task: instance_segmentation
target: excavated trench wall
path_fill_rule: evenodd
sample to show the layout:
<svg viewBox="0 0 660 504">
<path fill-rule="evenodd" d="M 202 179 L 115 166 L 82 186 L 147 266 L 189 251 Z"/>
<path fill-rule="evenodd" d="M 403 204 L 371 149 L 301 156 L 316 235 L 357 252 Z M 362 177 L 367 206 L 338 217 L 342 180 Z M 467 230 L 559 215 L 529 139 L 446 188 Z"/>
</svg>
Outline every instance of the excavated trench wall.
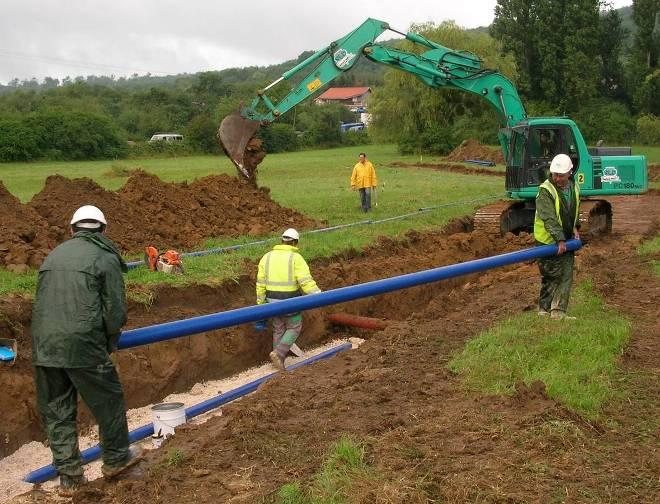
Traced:
<svg viewBox="0 0 660 504">
<path fill-rule="evenodd" d="M 156 402 L 171 393 L 185 391 L 197 382 L 225 377 L 264 362 L 271 347 L 270 331 L 256 332 L 250 324 L 201 334 L 118 352 L 119 369 L 129 409 Z M 528 236 L 495 239 L 476 232 L 463 232 L 471 226 L 469 219 L 455 221 L 442 232 L 423 234 L 410 231 L 403 240 L 382 239 L 375 245 L 361 252 L 352 250 L 337 256 L 312 262 L 311 268 L 317 282 L 325 290 L 464 261 L 519 249 L 530 244 L 531 240 Z M 0 331 L 11 334 L 19 340 L 19 359 L 15 367 L 0 369 L 0 390 L 7 391 L 0 420 L 0 456 L 5 456 L 30 440 L 43 440 L 44 436 L 36 411 L 30 354 L 30 302 L 17 297 L 0 300 Z M 199 286 L 183 289 L 164 287 L 155 292 L 153 303 L 148 306 L 131 303 L 129 315 L 129 328 L 137 327 L 240 307 L 253 304 L 255 273 L 242 275 L 238 283 L 230 280 L 220 287 Z M 303 347 L 328 341 L 337 336 L 326 321 L 326 314 L 339 311 L 393 320 L 406 320 L 440 297 L 450 301 L 453 288 L 475 279 L 465 277 L 311 311 L 305 313 L 305 327 L 299 343 Z M 91 425 L 91 420 L 84 407 L 79 414 L 82 425 Z M 359 332 L 361 337 L 370 337 L 369 333 Z M 343 330 L 354 334 L 359 330 Z"/>
</svg>

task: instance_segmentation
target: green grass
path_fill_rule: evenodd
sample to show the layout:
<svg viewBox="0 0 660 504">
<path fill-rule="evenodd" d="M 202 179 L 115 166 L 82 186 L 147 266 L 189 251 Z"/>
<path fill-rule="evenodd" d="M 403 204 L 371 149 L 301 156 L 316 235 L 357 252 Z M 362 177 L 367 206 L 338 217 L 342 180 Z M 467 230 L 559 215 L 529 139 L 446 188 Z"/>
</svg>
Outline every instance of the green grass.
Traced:
<svg viewBox="0 0 660 504">
<path fill-rule="evenodd" d="M 381 166 L 397 161 L 412 162 L 414 157 L 398 155 L 393 145 L 372 145 L 367 147 L 356 147 L 269 155 L 260 168 L 259 184 L 270 187 L 273 199 L 285 207 L 295 208 L 305 214 L 333 225 L 370 219 L 375 220 L 413 212 L 419 208 L 503 195 L 503 179 L 448 173 L 425 169 L 393 168 Z M 68 176 L 89 176 L 109 189 L 115 189 L 125 182 L 125 177 L 115 176 L 140 166 L 166 180 L 179 181 L 218 172 L 233 173 L 234 169 L 224 157 L 192 157 L 188 158 L 114 162 L 105 162 L 83 163 L 57 163 L 22 165 L 22 171 L 13 165 L 0 165 L 0 176 L 5 184 L 24 200 L 39 191 L 47 175 L 56 171 Z M 405 219 L 381 224 L 363 225 L 325 233 L 302 235 L 301 251 L 307 259 L 332 255 L 351 248 L 359 249 L 373 242 L 381 235 L 398 236 L 411 229 L 426 230 L 440 227 L 453 217 L 470 213 L 486 201 L 449 206 Z M 270 248 L 270 244 L 249 247 L 227 254 L 219 254 L 185 260 L 186 274 L 182 276 L 171 276 L 150 272 L 143 268 L 132 270 L 126 276 L 131 299 L 149 303 L 149 294 L 141 286 L 166 283 L 181 286 L 194 283 L 217 284 L 228 279 L 236 279 L 244 270 L 244 260 L 256 261 Z M 365 150 L 376 165 L 379 178 L 379 205 L 368 216 L 360 211 L 357 193 L 348 189 L 352 167 L 360 150 Z M 9 292 L 31 292 L 36 282 L 36 274 L 12 275 L 0 268 L 0 296 Z M 218 247 L 250 242 L 278 236 L 274 234 L 270 236 L 233 239 L 210 239 L 201 248 Z"/>
<path fill-rule="evenodd" d="M 357 479 L 370 479 L 374 477 L 364 459 L 364 446 L 348 437 L 343 437 L 334 443 L 319 472 L 314 476 L 310 485 L 305 486 L 298 482 L 283 485 L 277 493 L 276 503 L 285 504 L 338 504 L 350 502 L 350 492 L 353 481 Z"/>
<path fill-rule="evenodd" d="M 656 275 L 660 275 L 660 261 L 654 257 L 660 257 L 660 235 L 653 238 L 642 243 L 638 248 L 638 253 L 643 256 L 654 256 L 650 260 L 651 266 L 653 270 Z"/>
<path fill-rule="evenodd" d="M 527 384 L 539 380 L 545 383 L 548 395 L 589 418 L 597 417 L 601 406 L 616 394 L 612 382 L 616 369 L 616 361 L 629 337 L 630 324 L 622 315 L 606 307 L 600 297 L 594 293 L 588 281 L 576 287 L 569 312 L 578 318 L 573 321 L 552 320 L 530 312 L 513 317 L 497 324 L 492 328 L 469 342 L 461 353 L 456 355 L 449 364 L 450 369 L 462 376 L 469 388 L 493 394 L 512 394 L 516 383 L 521 381 Z"/>
</svg>

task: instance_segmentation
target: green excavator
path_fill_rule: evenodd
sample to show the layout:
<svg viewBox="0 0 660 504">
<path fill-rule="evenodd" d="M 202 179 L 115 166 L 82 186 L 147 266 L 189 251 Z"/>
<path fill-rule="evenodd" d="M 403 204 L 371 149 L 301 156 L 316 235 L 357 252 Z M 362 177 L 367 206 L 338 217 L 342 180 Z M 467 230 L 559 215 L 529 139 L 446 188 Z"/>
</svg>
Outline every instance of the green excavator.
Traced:
<svg viewBox="0 0 660 504">
<path fill-rule="evenodd" d="M 369 18 L 364 23 L 350 33 L 307 58 L 258 93 L 250 105 L 223 119 L 218 134 L 222 146 L 237 168 L 241 178 L 256 184 L 256 168 L 265 155 L 256 134 L 259 128 L 267 126 L 297 105 L 315 95 L 329 83 L 345 72 L 350 71 L 361 56 L 415 75 L 425 84 L 433 88 L 459 89 L 479 95 L 490 103 L 496 111 L 500 125 L 498 137 L 506 162 L 506 194 L 509 200 L 482 207 L 475 215 L 475 228 L 501 234 L 532 230 L 538 184 L 547 179 L 550 160 L 558 153 L 568 154 L 574 163 L 573 175 L 585 200 L 581 205 L 581 218 L 586 234 L 598 234 L 610 231 L 612 226 L 612 205 L 602 197 L 644 193 L 648 187 L 647 165 L 644 155 L 632 155 L 629 147 L 588 147 L 577 125 L 567 117 L 528 117 L 523 104 L 513 83 L 497 71 L 482 68 L 481 60 L 472 52 L 452 50 L 415 33 L 404 33 L 390 28 L 389 23 Z M 375 43 L 376 39 L 388 29 L 427 49 L 419 55 Z M 291 91 L 275 104 L 265 93 L 281 82 L 294 78 L 296 83 Z"/>
</svg>

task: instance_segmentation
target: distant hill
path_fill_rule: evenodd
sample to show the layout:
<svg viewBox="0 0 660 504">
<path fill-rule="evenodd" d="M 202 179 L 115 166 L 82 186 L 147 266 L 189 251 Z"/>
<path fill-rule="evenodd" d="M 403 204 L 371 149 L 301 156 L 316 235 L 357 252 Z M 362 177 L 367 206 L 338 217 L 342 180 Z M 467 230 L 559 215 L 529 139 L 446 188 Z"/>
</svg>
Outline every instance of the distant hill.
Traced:
<svg viewBox="0 0 660 504">
<path fill-rule="evenodd" d="M 112 76 L 81 76 L 61 82 L 65 84 L 82 81 L 90 85 L 96 85 L 136 90 L 154 87 L 179 87 L 186 86 L 188 82 L 194 80 L 197 74 L 190 74 L 184 73 L 170 76 L 135 75 L 128 77 L 116 78 Z M 303 52 L 295 59 L 268 66 L 255 66 L 224 69 L 217 72 L 226 84 L 252 84 L 256 86 L 275 80 L 284 72 L 288 70 L 312 54 L 312 50 Z M 382 84 L 386 67 L 362 57 L 358 61 L 352 71 L 345 73 L 333 82 L 333 86 L 370 86 Z M 19 89 L 27 91 L 31 90 L 42 91 L 58 86 L 59 81 L 52 79 L 48 79 L 44 82 L 33 80 L 15 81 L 8 86 L 0 85 L 0 95 L 10 93 Z M 632 45 L 635 26 L 632 17 L 632 5 L 617 9 L 627 34 L 624 44 L 625 50 L 629 50 Z M 489 33 L 490 25 L 468 29 L 469 32 L 484 33 Z M 393 45 L 401 39 L 391 39 L 380 43 L 386 45 Z"/>
</svg>

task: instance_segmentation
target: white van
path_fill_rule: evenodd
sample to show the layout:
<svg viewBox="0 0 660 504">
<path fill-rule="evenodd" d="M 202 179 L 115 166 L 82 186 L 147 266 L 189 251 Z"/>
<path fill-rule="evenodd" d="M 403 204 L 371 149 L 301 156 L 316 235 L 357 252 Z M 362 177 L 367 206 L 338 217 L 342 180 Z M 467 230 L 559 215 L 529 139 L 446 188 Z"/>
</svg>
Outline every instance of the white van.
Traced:
<svg viewBox="0 0 660 504">
<path fill-rule="evenodd" d="M 183 141 L 183 136 L 179 134 L 173 133 L 161 133 L 159 134 L 154 134 L 149 141 L 149 143 L 162 141 L 171 142 L 179 142 Z"/>
</svg>

